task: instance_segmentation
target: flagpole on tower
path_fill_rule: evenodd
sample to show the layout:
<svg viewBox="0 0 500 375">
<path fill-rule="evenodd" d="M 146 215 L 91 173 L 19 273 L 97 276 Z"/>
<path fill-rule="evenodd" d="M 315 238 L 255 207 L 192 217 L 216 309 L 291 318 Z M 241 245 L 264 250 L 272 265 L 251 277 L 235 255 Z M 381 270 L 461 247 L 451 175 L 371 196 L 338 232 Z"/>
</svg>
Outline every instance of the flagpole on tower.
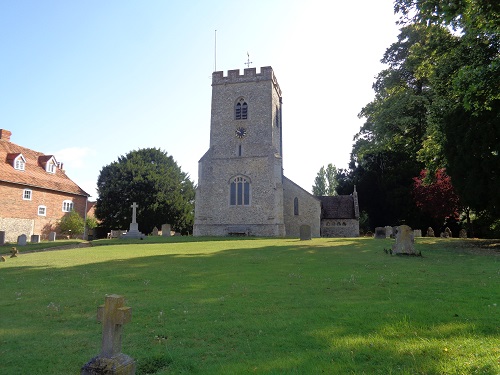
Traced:
<svg viewBox="0 0 500 375">
<path fill-rule="evenodd" d="M 215 38 L 214 55 L 214 71 L 217 71 L 216 65 L 217 63 L 217 30 L 215 30 Z"/>
</svg>

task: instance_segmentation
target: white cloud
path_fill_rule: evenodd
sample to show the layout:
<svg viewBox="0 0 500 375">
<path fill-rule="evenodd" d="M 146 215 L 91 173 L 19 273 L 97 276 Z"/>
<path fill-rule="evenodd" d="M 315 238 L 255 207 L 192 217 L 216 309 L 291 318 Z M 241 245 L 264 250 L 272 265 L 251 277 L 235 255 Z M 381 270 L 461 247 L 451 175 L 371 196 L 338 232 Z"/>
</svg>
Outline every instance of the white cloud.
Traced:
<svg viewBox="0 0 500 375">
<path fill-rule="evenodd" d="M 69 169 L 71 170 L 84 168 L 86 166 L 89 156 L 96 155 L 97 151 L 90 148 L 84 147 L 71 147 L 57 151 L 53 154 L 58 162 L 62 162 L 64 165 L 64 169 Z"/>
</svg>

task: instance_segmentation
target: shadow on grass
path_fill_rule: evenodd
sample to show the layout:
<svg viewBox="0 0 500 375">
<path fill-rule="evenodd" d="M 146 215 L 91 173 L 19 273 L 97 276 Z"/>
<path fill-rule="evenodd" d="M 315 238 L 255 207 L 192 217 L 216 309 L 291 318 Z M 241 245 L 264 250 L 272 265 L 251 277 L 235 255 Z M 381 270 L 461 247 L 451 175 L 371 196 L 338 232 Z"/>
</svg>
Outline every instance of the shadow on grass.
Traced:
<svg viewBox="0 0 500 375">
<path fill-rule="evenodd" d="M 143 254 L 134 247 L 122 246 L 120 259 L 63 268 L 32 264 L 21 267 L 11 266 L 1 270 L 2 316 L 13 317 L 0 323 L 1 341 L 2 373 L 59 374 L 74 373 L 99 351 L 101 327 L 95 321 L 96 307 L 104 302 L 104 294 L 122 294 L 133 309 L 132 322 L 125 327 L 123 351 L 136 359 L 143 373 L 300 373 L 471 373 L 496 374 L 499 369 L 492 361 L 498 348 L 498 331 L 492 306 L 500 297 L 498 289 L 491 289 L 498 280 L 498 270 L 485 258 L 483 263 L 464 257 L 458 270 L 448 249 L 433 248 L 439 262 L 390 258 L 380 252 L 377 243 L 349 239 L 334 241 L 298 241 L 282 240 L 283 245 L 252 247 L 250 243 L 228 242 L 225 249 L 206 254 L 197 244 L 175 254 Z M 93 247 L 80 254 L 90 259 L 113 248 Z M 482 280 L 473 281 L 479 271 L 483 272 Z"/>
</svg>

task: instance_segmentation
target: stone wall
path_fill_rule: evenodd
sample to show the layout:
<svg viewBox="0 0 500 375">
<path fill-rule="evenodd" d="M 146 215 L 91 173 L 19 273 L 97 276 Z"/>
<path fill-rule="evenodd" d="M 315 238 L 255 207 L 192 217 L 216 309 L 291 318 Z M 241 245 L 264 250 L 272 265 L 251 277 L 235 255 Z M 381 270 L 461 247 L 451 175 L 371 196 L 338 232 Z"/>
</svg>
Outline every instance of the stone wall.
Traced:
<svg viewBox="0 0 500 375">
<path fill-rule="evenodd" d="M 5 242 L 16 243 L 19 235 L 25 234 L 29 239 L 34 232 L 34 220 L 30 219 L 12 218 L 0 218 L 0 231 L 5 231 Z"/>
<path fill-rule="evenodd" d="M 309 225 L 311 229 L 311 237 L 320 237 L 320 224 L 321 206 L 320 201 L 287 178 L 285 176 L 283 180 L 284 194 L 284 216 L 286 232 L 287 237 L 300 237 L 300 225 Z M 297 198 L 298 208 L 297 216 L 295 213 L 295 198 Z"/>
<path fill-rule="evenodd" d="M 359 219 L 321 219 L 321 237 L 359 237 Z"/>
</svg>

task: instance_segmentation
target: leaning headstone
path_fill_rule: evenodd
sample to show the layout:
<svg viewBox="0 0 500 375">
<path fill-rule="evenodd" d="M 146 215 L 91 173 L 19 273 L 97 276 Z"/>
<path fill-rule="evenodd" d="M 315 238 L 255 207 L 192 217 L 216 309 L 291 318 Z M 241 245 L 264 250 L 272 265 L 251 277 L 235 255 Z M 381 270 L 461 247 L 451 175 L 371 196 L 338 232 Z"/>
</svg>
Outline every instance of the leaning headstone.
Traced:
<svg viewBox="0 0 500 375">
<path fill-rule="evenodd" d="M 27 243 L 27 236 L 25 234 L 21 234 L 23 235 L 18 236 L 17 245 L 21 246 L 25 246 Z"/>
<path fill-rule="evenodd" d="M 165 237 L 170 237 L 171 235 L 171 225 L 169 224 L 163 224 L 161 228 L 162 236 Z"/>
<path fill-rule="evenodd" d="M 40 235 L 31 235 L 31 241 L 29 242 L 34 243 L 40 243 Z"/>
<path fill-rule="evenodd" d="M 48 237 L 48 241 L 55 241 L 56 239 L 56 232 L 50 232 Z"/>
<path fill-rule="evenodd" d="M 134 203 L 131 205 L 132 211 L 132 221 L 130 225 L 130 230 L 125 234 L 120 237 L 123 238 L 144 238 L 144 234 L 139 231 L 138 228 L 138 224 L 136 220 L 136 210 L 138 206 L 136 202 L 132 202 Z"/>
<path fill-rule="evenodd" d="M 153 236 L 157 236 L 159 235 L 159 231 L 157 227 L 154 227 L 152 233 Z"/>
<path fill-rule="evenodd" d="M 426 234 L 426 237 L 435 237 L 435 234 L 433 229 L 431 228 L 433 227 L 428 227 Z"/>
<path fill-rule="evenodd" d="M 12 247 L 11 252 L 11 256 L 9 257 L 13 258 L 17 257 L 17 255 L 19 252 L 16 247 Z"/>
<path fill-rule="evenodd" d="M 384 227 L 376 227 L 375 230 L 374 238 L 377 239 L 385 239 L 386 237 L 386 228 Z"/>
<path fill-rule="evenodd" d="M 101 322 L 103 327 L 102 336 L 102 346 L 100 354 L 92 359 L 81 368 L 81 375 L 113 374 L 118 375 L 130 375 L 135 374 L 135 361 L 130 357 L 121 352 L 122 326 L 131 320 L 131 307 L 124 307 L 124 297 L 113 294 L 106 296 L 104 305 L 100 306 L 97 313 L 97 319 Z"/>
<path fill-rule="evenodd" d="M 399 255 L 397 254 L 412 255 L 417 255 L 415 251 L 414 242 L 414 232 L 409 226 L 405 225 L 400 226 L 396 228 L 398 228 L 396 236 L 396 241 L 392 247 L 392 254 Z"/>
<path fill-rule="evenodd" d="M 300 228 L 300 240 L 311 240 L 311 227 L 308 225 L 301 225 Z"/>
<path fill-rule="evenodd" d="M 386 238 L 390 238 L 391 237 L 393 232 L 393 228 L 391 226 L 387 226 L 385 227 L 386 233 Z"/>
<path fill-rule="evenodd" d="M 3 256 L 0 257 L 0 262 L 6 262 L 6 258 Z"/>
<path fill-rule="evenodd" d="M 415 229 L 414 232 L 414 238 L 421 237 L 422 237 L 422 230 L 418 229 Z"/>
<path fill-rule="evenodd" d="M 467 237 L 467 233 L 466 229 L 464 229 L 462 228 L 459 232 L 459 238 L 466 239 Z"/>
<path fill-rule="evenodd" d="M 0 246 L 4 245 L 5 243 L 5 231 L 0 231 Z"/>
</svg>

